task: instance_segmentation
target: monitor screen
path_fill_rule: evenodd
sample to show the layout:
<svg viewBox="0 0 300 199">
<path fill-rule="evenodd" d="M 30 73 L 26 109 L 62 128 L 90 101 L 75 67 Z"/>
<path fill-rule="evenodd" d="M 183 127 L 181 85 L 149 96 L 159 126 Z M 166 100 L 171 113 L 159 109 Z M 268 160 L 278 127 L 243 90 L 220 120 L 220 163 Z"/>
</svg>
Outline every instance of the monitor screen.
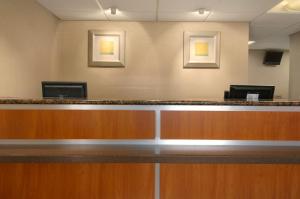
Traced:
<svg viewBox="0 0 300 199">
<path fill-rule="evenodd" d="M 231 85 L 230 88 L 229 98 L 232 99 L 247 99 L 247 95 L 250 94 L 258 94 L 260 100 L 269 100 L 273 99 L 274 95 L 275 87 L 273 86 L 263 86 L 245 85 Z"/>
<path fill-rule="evenodd" d="M 51 98 L 70 99 L 86 99 L 87 97 L 87 83 L 85 82 L 58 82 L 44 81 L 43 83 L 42 81 L 42 86 L 43 98 Z"/>
</svg>

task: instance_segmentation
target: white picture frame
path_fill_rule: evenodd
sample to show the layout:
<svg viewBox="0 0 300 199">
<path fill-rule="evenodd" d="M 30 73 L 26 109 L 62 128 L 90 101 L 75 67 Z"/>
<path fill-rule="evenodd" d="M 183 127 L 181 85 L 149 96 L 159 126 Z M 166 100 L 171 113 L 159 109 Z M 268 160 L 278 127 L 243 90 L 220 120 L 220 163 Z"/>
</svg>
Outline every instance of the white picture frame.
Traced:
<svg viewBox="0 0 300 199">
<path fill-rule="evenodd" d="M 88 39 L 88 62 L 89 66 L 96 67 L 125 67 L 125 31 L 116 31 L 96 30 L 89 30 Z"/>
<path fill-rule="evenodd" d="M 202 32 L 184 32 L 184 68 L 219 68 L 220 66 L 220 40 L 221 34 L 220 32 L 212 31 L 204 31 Z"/>
</svg>

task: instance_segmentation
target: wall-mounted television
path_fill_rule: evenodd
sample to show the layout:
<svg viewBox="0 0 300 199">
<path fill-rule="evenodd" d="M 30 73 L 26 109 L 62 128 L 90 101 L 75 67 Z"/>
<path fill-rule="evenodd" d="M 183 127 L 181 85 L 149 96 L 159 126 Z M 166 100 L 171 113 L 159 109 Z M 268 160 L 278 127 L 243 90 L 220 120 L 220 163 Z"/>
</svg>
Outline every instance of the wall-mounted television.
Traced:
<svg viewBox="0 0 300 199">
<path fill-rule="evenodd" d="M 269 50 L 265 52 L 265 54 L 263 64 L 266 65 L 271 66 L 280 65 L 281 63 L 282 58 L 283 54 L 283 51 L 282 51 Z"/>
<path fill-rule="evenodd" d="M 87 97 L 87 83 L 85 82 L 63 82 L 47 81 L 43 81 L 42 84 L 42 88 L 43 98 L 50 98 L 69 99 L 86 99 Z"/>
</svg>

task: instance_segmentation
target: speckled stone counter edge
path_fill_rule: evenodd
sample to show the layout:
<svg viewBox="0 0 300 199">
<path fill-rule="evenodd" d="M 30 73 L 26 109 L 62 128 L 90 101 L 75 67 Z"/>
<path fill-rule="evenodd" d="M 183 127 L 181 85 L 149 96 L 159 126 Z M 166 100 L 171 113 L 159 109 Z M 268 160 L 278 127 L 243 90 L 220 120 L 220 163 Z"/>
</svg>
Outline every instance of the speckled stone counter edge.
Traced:
<svg viewBox="0 0 300 199">
<path fill-rule="evenodd" d="M 266 101 L 252 102 L 240 100 L 182 100 L 109 100 L 105 99 L 101 100 L 85 100 L 63 99 L 0 99 L 0 104 L 67 104 L 90 105 L 217 105 L 240 106 L 300 106 L 300 101 L 279 100 L 271 101 Z"/>
</svg>

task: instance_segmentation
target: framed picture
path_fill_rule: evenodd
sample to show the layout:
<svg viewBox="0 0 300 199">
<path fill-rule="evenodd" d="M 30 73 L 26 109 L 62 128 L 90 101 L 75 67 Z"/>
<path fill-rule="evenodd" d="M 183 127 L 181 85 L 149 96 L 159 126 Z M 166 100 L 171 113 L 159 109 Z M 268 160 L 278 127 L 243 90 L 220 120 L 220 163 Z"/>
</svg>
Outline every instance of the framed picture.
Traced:
<svg viewBox="0 0 300 199">
<path fill-rule="evenodd" d="M 184 67 L 187 68 L 219 68 L 220 66 L 220 32 L 184 32 Z"/>
<path fill-rule="evenodd" d="M 90 30 L 89 33 L 89 51 L 88 55 L 89 59 L 89 66 L 102 67 L 124 67 L 125 65 L 125 58 L 124 54 L 125 48 L 125 32 L 123 31 L 110 31 L 94 30 Z"/>
</svg>

